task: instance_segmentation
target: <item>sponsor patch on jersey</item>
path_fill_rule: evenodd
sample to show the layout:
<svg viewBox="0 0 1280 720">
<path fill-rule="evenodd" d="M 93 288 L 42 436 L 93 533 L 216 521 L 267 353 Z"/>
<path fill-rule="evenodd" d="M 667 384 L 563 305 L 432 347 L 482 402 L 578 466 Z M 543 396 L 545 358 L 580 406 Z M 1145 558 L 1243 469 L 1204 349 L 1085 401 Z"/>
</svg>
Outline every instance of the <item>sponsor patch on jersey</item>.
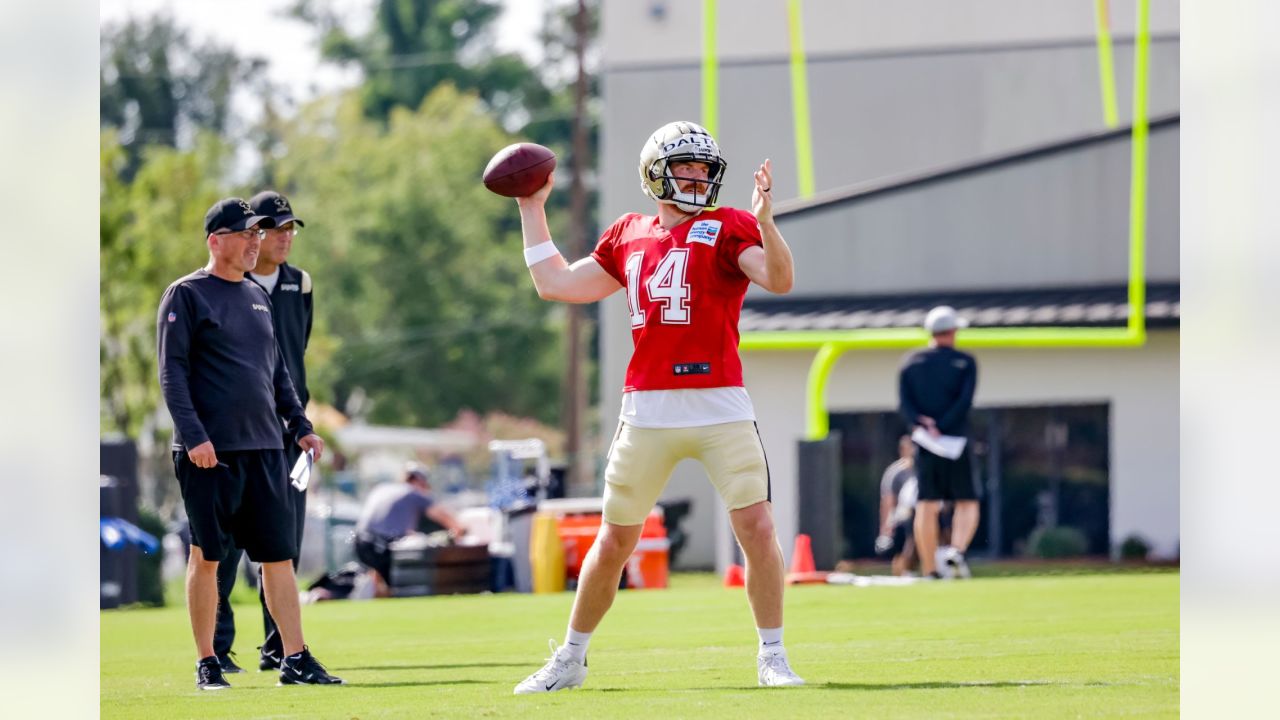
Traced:
<svg viewBox="0 0 1280 720">
<path fill-rule="evenodd" d="M 711 373 L 711 363 L 686 363 L 684 364 L 677 364 L 673 366 L 673 373 L 678 376 L 689 375 L 703 375 Z"/>
<path fill-rule="evenodd" d="M 254 303 L 252 305 L 252 309 L 268 313 L 270 312 L 268 307 L 260 304 Z"/>
<path fill-rule="evenodd" d="M 710 246 L 714 246 L 719 233 L 721 229 L 722 222 L 718 220 L 699 220 L 692 225 L 687 235 L 687 241 L 701 243 Z"/>
<path fill-rule="evenodd" d="M 167 316 L 167 322 L 171 323 L 175 322 L 177 318 L 176 312 L 169 312 Z"/>
<path fill-rule="evenodd" d="M 281 291 L 299 291 L 300 287 L 299 284 L 293 283 L 286 283 L 280 285 Z"/>
</svg>

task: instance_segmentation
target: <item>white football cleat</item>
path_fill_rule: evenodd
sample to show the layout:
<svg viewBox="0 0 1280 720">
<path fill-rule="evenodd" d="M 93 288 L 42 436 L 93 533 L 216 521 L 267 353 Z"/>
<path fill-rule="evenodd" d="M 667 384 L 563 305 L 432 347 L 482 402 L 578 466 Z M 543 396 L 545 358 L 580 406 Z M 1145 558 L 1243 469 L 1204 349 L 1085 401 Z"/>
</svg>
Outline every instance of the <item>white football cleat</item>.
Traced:
<svg viewBox="0 0 1280 720">
<path fill-rule="evenodd" d="M 935 570 L 941 579 L 953 579 L 955 576 L 955 569 L 949 562 L 953 548 L 948 545 L 938 547 L 935 553 Z"/>
<path fill-rule="evenodd" d="M 971 578 L 971 573 L 963 553 L 952 546 L 946 546 L 943 550 L 942 557 L 942 561 L 939 565 L 947 568 L 947 575 L 954 578 Z"/>
<path fill-rule="evenodd" d="M 572 658 L 566 647 L 557 648 L 554 640 L 549 640 L 549 645 L 552 655 L 541 669 L 529 676 L 515 687 L 514 694 L 529 694 L 550 692 L 581 687 L 587 675 L 586 661 L 580 662 Z"/>
<path fill-rule="evenodd" d="M 789 666 L 785 650 L 779 649 L 763 651 L 758 656 L 758 685 L 766 687 L 784 687 L 804 685 L 804 680 L 795 674 Z"/>
</svg>

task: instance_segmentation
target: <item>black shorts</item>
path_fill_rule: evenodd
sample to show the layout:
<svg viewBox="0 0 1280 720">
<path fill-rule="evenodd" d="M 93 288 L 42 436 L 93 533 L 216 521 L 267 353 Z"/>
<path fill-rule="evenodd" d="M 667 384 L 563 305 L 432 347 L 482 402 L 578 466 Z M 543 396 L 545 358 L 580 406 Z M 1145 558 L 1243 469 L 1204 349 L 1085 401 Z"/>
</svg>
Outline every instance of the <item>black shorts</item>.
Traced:
<svg viewBox="0 0 1280 720">
<path fill-rule="evenodd" d="M 914 466 L 918 482 L 918 499 L 922 501 L 950 501 L 977 500 L 981 497 L 972 472 L 968 443 L 959 458 L 952 460 L 938 456 L 918 446 L 915 449 Z"/>
<path fill-rule="evenodd" d="M 244 549 L 252 561 L 259 562 L 275 562 L 293 560 L 298 554 L 295 524 L 295 490 L 289 481 L 284 452 L 280 450 L 248 450 L 217 453 L 220 465 L 208 469 L 196 468 L 185 451 L 174 451 L 174 464 L 191 530 L 191 544 L 200 548 L 206 560 L 221 561 L 233 547 Z"/>
<path fill-rule="evenodd" d="M 363 565 L 377 571 L 386 582 L 390 583 L 391 563 L 391 552 L 387 541 L 369 535 L 358 535 L 355 544 L 355 550 L 357 558 Z"/>
</svg>

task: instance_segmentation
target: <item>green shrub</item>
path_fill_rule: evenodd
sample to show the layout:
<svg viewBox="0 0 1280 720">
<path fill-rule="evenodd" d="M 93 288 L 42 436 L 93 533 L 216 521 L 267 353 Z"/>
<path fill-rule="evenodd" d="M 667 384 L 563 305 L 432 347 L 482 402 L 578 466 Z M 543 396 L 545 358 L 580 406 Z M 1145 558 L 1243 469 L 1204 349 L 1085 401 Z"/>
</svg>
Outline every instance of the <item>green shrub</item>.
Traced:
<svg viewBox="0 0 1280 720">
<path fill-rule="evenodd" d="M 1151 551 L 1151 547 L 1147 541 L 1139 535 L 1135 534 L 1129 536 L 1124 540 L 1119 549 L 1119 555 L 1122 560 L 1133 561 L 1145 561 L 1148 557 Z"/>
<path fill-rule="evenodd" d="M 1055 559 L 1082 556 L 1087 552 L 1088 542 L 1084 534 L 1076 528 L 1065 526 L 1048 528 L 1038 528 L 1032 532 L 1027 541 L 1026 552 L 1027 556 L 1045 559 Z"/>
</svg>

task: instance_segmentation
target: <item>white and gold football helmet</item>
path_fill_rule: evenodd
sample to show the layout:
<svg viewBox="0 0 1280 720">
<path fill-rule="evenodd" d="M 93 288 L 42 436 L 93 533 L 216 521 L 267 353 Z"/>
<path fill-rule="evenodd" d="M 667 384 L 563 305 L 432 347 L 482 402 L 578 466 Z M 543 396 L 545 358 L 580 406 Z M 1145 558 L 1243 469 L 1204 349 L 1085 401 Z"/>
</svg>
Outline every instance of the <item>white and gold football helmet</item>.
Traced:
<svg viewBox="0 0 1280 720">
<path fill-rule="evenodd" d="M 714 138 L 700 125 L 685 121 L 676 121 L 663 126 L 652 134 L 641 149 L 639 167 L 644 193 L 656 201 L 675 205 L 684 212 L 695 212 L 703 208 L 714 206 L 727 165 Z M 705 194 L 681 192 L 670 170 L 670 164 L 675 162 L 700 162 L 709 165 L 708 179 L 702 182 L 709 187 Z"/>
</svg>

